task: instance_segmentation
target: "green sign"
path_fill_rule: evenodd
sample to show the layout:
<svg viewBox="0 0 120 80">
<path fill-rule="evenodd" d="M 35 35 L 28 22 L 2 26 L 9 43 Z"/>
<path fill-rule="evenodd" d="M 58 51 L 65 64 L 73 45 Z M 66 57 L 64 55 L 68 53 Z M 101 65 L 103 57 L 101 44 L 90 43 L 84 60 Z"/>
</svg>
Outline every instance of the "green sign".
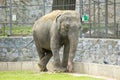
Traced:
<svg viewBox="0 0 120 80">
<path fill-rule="evenodd" d="M 89 15 L 86 14 L 82 16 L 82 21 L 88 21 L 89 19 Z"/>
</svg>

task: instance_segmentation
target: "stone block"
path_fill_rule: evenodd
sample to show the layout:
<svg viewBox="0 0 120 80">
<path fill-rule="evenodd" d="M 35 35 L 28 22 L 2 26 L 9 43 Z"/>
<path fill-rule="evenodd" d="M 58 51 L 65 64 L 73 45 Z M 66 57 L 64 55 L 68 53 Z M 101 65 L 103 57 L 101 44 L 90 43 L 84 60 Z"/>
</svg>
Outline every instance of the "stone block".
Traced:
<svg viewBox="0 0 120 80">
<path fill-rule="evenodd" d="M 76 73 L 80 73 L 84 71 L 81 71 L 81 66 L 82 68 L 83 64 L 79 62 L 75 62 L 74 65 L 74 72 Z"/>
<path fill-rule="evenodd" d="M 36 72 L 40 72 L 39 65 L 38 67 L 38 62 L 33 62 L 33 70 Z"/>
<path fill-rule="evenodd" d="M 21 62 L 7 62 L 8 64 L 8 71 L 21 71 L 22 67 Z"/>
<path fill-rule="evenodd" d="M 74 72 L 78 73 L 87 74 L 90 72 L 88 71 L 89 69 L 89 64 L 88 63 L 84 63 L 76 62 L 74 64 Z"/>
<path fill-rule="evenodd" d="M 114 70 L 114 66 L 112 65 L 107 65 L 99 64 L 98 63 L 97 68 L 98 72 L 97 70 L 99 76 L 110 77 L 108 78 L 113 78 Z"/>
<path fill-rule="evenodd" d="M 22 62 L 22 71 L 33 71 L 34 69 L 33 62 Z"/>
<path fill-rule="evenodd" d="M 98 65 L 93 63 L 89 63 L 89 74 L 92 75 L 98 75 Z"/>
<path fill-rule="evenodd" d="M 120 80 L 120 66 L 114 66 L 114 72 L 113 76 L 115 79 Z"/>
<path fill-rule="evenodd" d="M 0 71 L 7 71 L 8 69 L 8 64 L 5 62 L 0 62 Z"/>
</svg>

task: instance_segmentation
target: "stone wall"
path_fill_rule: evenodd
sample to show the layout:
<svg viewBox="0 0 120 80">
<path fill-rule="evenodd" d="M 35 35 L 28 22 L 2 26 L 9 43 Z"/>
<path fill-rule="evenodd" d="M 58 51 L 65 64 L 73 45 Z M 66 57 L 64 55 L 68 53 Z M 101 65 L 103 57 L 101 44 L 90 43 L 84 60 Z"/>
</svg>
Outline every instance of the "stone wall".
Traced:
<svg viewBox="0 0 120 80">
<path fill-rule="evenodd" d="M 78 48 L 76 53 L 77 53 L 74 60 L 75 62 L 79 62 L 94 63 L 107 64 L 116 65 L 120 65 L 120 40 L 114 39 L 95 39 L 81 38 L 83 39 L 79 39 L 79 41 Z M 10 61 L 8 62 L 25 61 L 37 61 L 39 60 L 35 45 L 34 46 L 34 42 L 30 42 L 34 39 L 31 37 L 19 37 L 15 38 L 1 38 L 0 41 L 0 61 L 3 62 L 3 61 L 5 62 Z"/>
<path fill-rule="evenodd" d="M 83 38 L 85 39 L 80 39 L 79 42 L 77 52 L 77 54 L 75 58 L 75 61 L 88 62 L 93 63 L 108 64 L 116 65 L 120 65 L 120 40 L 114 39 L 89 39 Z"/>
<path fill-rule="evenodd" d="M 28 44 L 34 39 L 30 37 L 29 38 L 23 37 L 19 37 L 17 38 L 4 38 L 0 39 L 0 61 L 29 61 L 33 60 L 33 61 L 37 59 L 38 59 L 38 57 L 34 43 Z"/>
</svg>

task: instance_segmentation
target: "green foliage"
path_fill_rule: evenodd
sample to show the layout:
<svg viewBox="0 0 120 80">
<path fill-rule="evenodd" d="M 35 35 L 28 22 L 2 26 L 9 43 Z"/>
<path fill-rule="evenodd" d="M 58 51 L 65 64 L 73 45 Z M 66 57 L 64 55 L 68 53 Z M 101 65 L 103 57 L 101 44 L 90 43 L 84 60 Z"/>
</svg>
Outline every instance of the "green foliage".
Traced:
<svg viewBox="0 0 120 80">
<path fill-rule="evenodd" d="M 40 73 L 31 72 L 29 71 L 30 72 L 24 71 L 14 71 L 12 72 L 0 72 L 0 80 L 102 80 L 104 79 L 92 78 L 94 77 L 80 76 L 74 76 L 64 73 L 42 73 L 44 72 Z"/>
</svg>

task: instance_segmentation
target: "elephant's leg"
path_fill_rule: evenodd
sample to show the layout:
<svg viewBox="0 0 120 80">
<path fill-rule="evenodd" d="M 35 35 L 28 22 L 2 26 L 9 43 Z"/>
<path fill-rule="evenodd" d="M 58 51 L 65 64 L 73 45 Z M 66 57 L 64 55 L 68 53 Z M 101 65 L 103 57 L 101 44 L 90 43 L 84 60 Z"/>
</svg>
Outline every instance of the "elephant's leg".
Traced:
<svg viewBox="0 0 120 80">
<path fill-rule="evenodd" d="M 38 65 L 40 69 L 40 71 L 44 71 L 46 67 L 44 65 L 42 61 L 45 56 L 45 51 L 43 49 L 39 48 L 37 48 L 38 53 L 40 60 L 38 64 Z"/>
<path fill-rule="evenodd" d="M 46 53 L 44 57 L 42 58 L 41 63 L 43 65 L 44 69 L 43 71 L 47 71 L 47 70 L 46 66 L 52 56 L 52 52 L 47 50 L 45 50 Z"/>
<path fill-rule="evenodd" d="M 63 69 L 64 68 L 66 68 L 66 72 L 67 70 L 68 61 L 69 53 L 70 45 L 69 44 L 65 44 L 64 49 L 63 57 L 62 62 Z"/>
<path fill-rule="evenodd" d="M 60 49 L 59 40 L 58 39 L 60 38 L 52 38 L 51 41 L 51 49 L 53 54 L 54 64 L 54 71 L 57 72 L 65 72 L 66 70 L 66 69 L 62 67 L 60 60 L 59 49 Z"/>
<path fill-rule="evenodd" d="M 39 61 L 38 65 L 40 69 L 40 71 L 44 71 L 45 68 L 44 67 L 42 63 L 41 64 L 42 57 L 43 59 L 45 55 L 45 51 L 40 47 L 40 43 L 39 40 L 35 34 L 34 32 L 33 35 L 35 43 L 36 48 L 39 56 L 40 62 Z"/>
<path fill-rule="evenodd" d="M 68 70 L 69 72 L 73 72 L 73 60 L 75 56 L 75 51 L 77 50 L 72 50 L 72 52 L 71 50 L 69 54 L 68 65 Z"/>
<path fill-rule="evenodd" d="M 40 45 L 36 45 L 37 50 L 40 61 L 39 61 L 38 65 L 40 69 L 40 71 L 44 71 L 45 68 L 42 63 L 42 59 L 43 59 L 45 55 L 45 51 L 38 46 Z"/>
</svg>

